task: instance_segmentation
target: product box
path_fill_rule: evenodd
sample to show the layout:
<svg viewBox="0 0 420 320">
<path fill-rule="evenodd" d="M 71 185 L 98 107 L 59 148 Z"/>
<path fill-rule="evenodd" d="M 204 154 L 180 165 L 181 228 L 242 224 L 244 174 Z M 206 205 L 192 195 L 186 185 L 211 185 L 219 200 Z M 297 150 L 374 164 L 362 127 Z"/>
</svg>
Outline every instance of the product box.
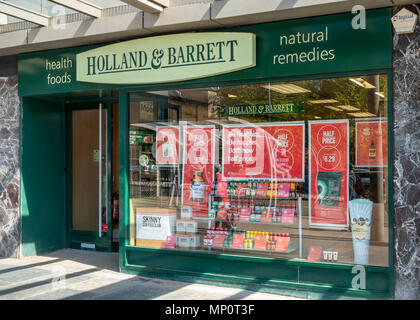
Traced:
<svg viewBox="0 0 420 320">
<path fill-rule="evenodd" d="M 193 248 L 197 248 L 200 247 L 200 236 L 198 235 L 193 235 L 195 236 L 190 236 L 189 239 L 189 247 Z"/>
<path fill-rule="evenodd" d="M 281 198 L 288 198 L 290 195 L 290 184 L 288 183 L 279 183 L 278 188 L 277 196 Z"/>
<path fill-rule="evenodd" d="M 184 207 L 180 209 L 181 213 L 181 215 L 180 215 L 182 219 L 188 219 L 192 218 L 192 207 Z"/>
<path fill-rule="evenodd" d="M 176 232 L 178 233 L 182 232 L 186 232 L 186 221 L 182 220 L 177 220 L 176 227 Z"/>
<path fill-rule="evenodd" d="M 176 209 L 172 209 L 143 207 L 136 207 L 136 246 L 151 248 L 164 248 L 165 246 L 167 236 L 175 235 L 176 221 Z"/>
<path fill-rule="evenodd" d="M 176 238 L 177 247 L 184 248 L 189 248 L 190 246 L 190 236 L 177 234 L 176 236 L 177 240 Z"/>
<path fill-rule="evenodd" d="M 273 212 L 273 211 L 268 209 L 264 209 L 261 217 L 261 222 L 267 223 L 271 223 L 272 222 Z"/>
<path fill-rule="evenodd" d="M 198 230 L 198 223 L 195 221 L 186 221 L 185 224 L 185 232 L 190 233 L 196 233 Z"/>
</svg>

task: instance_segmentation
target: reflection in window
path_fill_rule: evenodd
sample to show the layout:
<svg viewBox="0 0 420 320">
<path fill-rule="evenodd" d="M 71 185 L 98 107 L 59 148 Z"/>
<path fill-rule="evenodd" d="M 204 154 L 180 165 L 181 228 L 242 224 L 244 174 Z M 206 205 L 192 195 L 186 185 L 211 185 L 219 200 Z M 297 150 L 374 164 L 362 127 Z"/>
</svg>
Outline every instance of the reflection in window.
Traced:
<svg viewBox="0 0 420 320">
<path fill-rule="evenodd" d="M 130 94 L 130 245 L 175 250 L 190 250 L 213 253 L 222 253 L 349 264 L 388 266 L 388 199 L 387 78 L 383 74 L 353 77 L 266 83 L 134 93 Z"/>
</svg>

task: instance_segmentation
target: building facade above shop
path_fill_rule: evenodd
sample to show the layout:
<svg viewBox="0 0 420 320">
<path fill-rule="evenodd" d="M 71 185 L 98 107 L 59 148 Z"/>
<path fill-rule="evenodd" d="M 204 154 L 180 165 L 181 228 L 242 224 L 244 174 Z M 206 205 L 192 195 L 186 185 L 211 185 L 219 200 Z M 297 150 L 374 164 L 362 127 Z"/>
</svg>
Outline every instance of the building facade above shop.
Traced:
<svg viewBox="0 0 420 320">
<path fill-rule="evenodd" d="M 160 12 L 143 11 L 129 5 L 106 11 L 103 9 L 100 17 L 92 17 L 92 13 L 86 14 L 86 8 L 83 20 L 76 21 L 67 17 L 57 17 L 51 21 L 51 25 L 42 27 L 36 26 L 34 28 L 0 33 L 0 56 L 17 54 L 27 52 L 75 46 L 142 37 L 175 32 L 201 30 L 269 22 L 338 13 L 351 12 L 355 5 L 360 5 L 367 9 L 387 7 L 412 3 L 414 0 L 379 0 L 374 2 L 366 0 L 359 1 L 341 0 L 326 0 L 286 2 L 281 0 L 270 0 L 250 2 L 245 7 L 242 0 L 222 0 L 206 1 L 170 1 L 168 6 Z"/>
</svg>

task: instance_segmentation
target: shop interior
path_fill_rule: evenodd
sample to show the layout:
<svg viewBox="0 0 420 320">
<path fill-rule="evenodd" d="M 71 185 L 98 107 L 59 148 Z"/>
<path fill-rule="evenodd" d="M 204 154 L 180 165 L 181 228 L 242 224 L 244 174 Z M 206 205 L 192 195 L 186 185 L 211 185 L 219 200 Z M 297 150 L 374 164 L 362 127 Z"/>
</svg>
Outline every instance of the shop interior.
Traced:
<svg viewBox="0 0 420 320">
<path fill-rule="evenodd" d="M 365 264 L 376 266 L 389 266 L 389 240 L 387 143 L 388 137 L 387 124 L 388 96 L 386 75 L 361 76 L 282 82 L 270 82 L 225 86 L 129 93 L 129 237 L 128 242 L 129 246 L 245 256 L 250 256 L 349 264 L 355 263 L 353 239 L 356 231 L 347 215 L 347 226 L 330 224 L 318 225 L 310 222 L 311 197 L 309 193 L 309 154 L 310 150 L 309 123 L 314 121 L 348 120 L 348 147 L 340 156 L 347 154 L 348 175 L 343 173 L 342 180 L 348 182 L 346 192 L 341 191 L 340 200 L 367 199 L 373 202 L 372 214 L 369 222 L 368 259 Z M 256 130 L 277 123 L 286 124 L 299 123 L 304 125 L 303 180 L 287 179 L 287 175 L 250 175 L 218 181 L 217 174 L 226 174 L 225 143 L 223 133 L 225 127 L 238 125 L 245 126 L 254 126 Z M 193 179 L 187 178 L 187 157 L 186 128 L 203 128 L 207 126 L 214 127 L 213 140 L 205 143 L 214 143 L 214 155 L 208 159 L 212 173 L 206 177 L 206 169 L 195 170 Z M 180 128 L 179 145 L 176 163 L 163 164 L 159 158 L 158 131 L 165 127 Z M 144 220 L 148 214 L 158 216 L 171 216 L 166 239 L 143 234 L 139 225 L 150 226 L 154 221 Z M 363 121 L 381 123 L 375 132 L 377 138 L 356 142 L 356 126 Z M 203 186 L 201 204 L 194 208 L 189 193 L 195 181 Z M 356 159 L 356 145 L 367 145 L 369 154 L 365 163 Z M 217 185 L 222 181 L 226 187 L 226 196 L 217 195 Z M 269 108 L 267 112 L 255 112 L 256 108 Z M 282 195 L 279 188 L 287 188 L 286 193 Z M 323 186 L 318 181 L 317 192 Z M 313 256 L 310 250 L 319 250 Z M 265 149 L 264 157 L 269 157 Z"/>
</svg>

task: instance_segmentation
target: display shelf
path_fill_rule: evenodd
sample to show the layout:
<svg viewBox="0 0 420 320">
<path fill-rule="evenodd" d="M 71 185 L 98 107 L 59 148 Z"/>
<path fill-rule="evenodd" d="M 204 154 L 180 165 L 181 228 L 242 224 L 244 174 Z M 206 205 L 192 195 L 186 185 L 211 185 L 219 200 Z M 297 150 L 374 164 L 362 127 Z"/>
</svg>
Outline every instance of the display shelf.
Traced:
<svg viewBox="0 0 420 320">
<path fill-rule="evenodd" d="M 272 222 L 267 222 L 249 221 L 237 221 L 219 220 L 215 220 L 213 221 L 220 222 L 238 223 L 254 224 L 265 225 L 274 225 L 291 226 L 295 225 L 299 222 L 295 221 L 294 223 L 290 223 Z"/>
<path fill-rule="evenodd" d="M 226 250 L 230 250 L 242 252 L 254 252 L 259 253 L 278 254 L 288 254 L 293 252 L 297 250 L 297 247 L 295 246 L 289 246 L 288 250 L 286 251 L 281 252 L 273 250 L 261 250 L 242 248 L 222 247 L 217 247 L 209 246 L 207 247 L 203 246 L 204 248 L 208 248 L 210 252 L 212 250 L 210 249 Z"/>
<path fill-rule="evenodd" d="M 264 200 L 292 200 L 297 201 L 299 197 L 295 197 L 291 198 L 290 197 L 286 198 L 280 197 L 268 197 L 250 196 L 228 196 L 230 200 L 235 199 L 241 199 Z"/>
<path fill-rule="evenodd" d="M 202 218 L 196 220 L 201 220 L 208 221 L 208 227 L 209 229 L 212 225 L 216 226 L 216 222 L 224 222 L 234 224 L 244 224 L 257 226 L 258 225 L 266 225 L 284 227 L 289 227 L 293 226 L 297 227 L 299 231 L 298 238 L 298 246 L 299 252 L 298 254 L 301 259 L 302 255 L 302 197 L 298 197 L 293 200 L 297 201 L 295 217 L 294 219 L 294 223 L 269 222 L 247 221 L 236 221 L 218 220 L 214 218 L 210 219 L 211 218 Z M 210 196 L 210 202 L 215 199 L 213 196 Z M 243 249 L 248 251 L 252 249 Z M 265 250 L 256 250 L 260 252 Z M 279 198 L 282 199 L 288 199 L 286 198 Z M 209 207 L 211 204 L 209 202 Z M 231 249 L 236 249 L 235 247 Z M 216 214 L 217 216 L 217 211 Z M 275 252 L 277 251 L 272 251 Z"/>
</svg>

